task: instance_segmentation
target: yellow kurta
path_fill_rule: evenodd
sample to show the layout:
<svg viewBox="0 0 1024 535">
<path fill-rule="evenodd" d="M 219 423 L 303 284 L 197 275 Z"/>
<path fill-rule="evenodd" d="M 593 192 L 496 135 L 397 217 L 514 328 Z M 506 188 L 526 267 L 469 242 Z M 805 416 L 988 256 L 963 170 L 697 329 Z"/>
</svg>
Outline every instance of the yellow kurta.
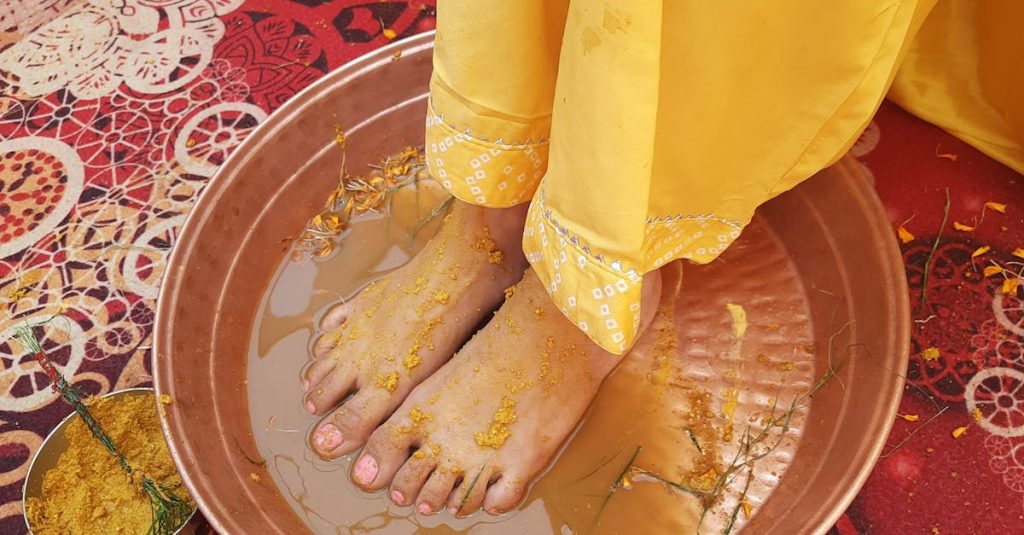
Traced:
<svg viewBox="0 0 1024 535">
<path fill-rule="evenodd" d="M 1021 88 L 1020 51 L 1015 71 L 989 61 L 987 74 L 978 76 L 980 54 L 1010 54 L 1002 47 L 1022 43 L 1009 22 L 994 16 L 992 24 L 1003 23 L 1005 36 L 985 37 L 973 27 L 989 20 L 974 3 L 951 0 L 925 22 L 936 0 L 815 0 L 719 2 L 700 0 L 516 0 L 440 1 L 426 138 L 427 160 L 433 175 L 460 200 L 488 206 L 508 206 L 532 200 L 523 241 L 526 256 L 565 315 L 608 351 L 620 354 L 632 346 L 639 324 L 641 283 L 645 274 L 678 257 L 703 264 L 712 261 L 736 239 L 759 205 L 796 185 L 843 155 L 870 121 L 906 56 L 906 65 L 895 86 L 897 101 L 1019 169 L 1024 169 L 1021 147 L 1022 106 L 1012 94 L 990 86 L 1014 79 Z M 939 62 L 932 50 L 956 50 L 958 62 Z M 957 44 L 956 38 L 975 39 L 974 46 Z M 924 23 L 921 41 L 913 41 Z"/>
</svg>

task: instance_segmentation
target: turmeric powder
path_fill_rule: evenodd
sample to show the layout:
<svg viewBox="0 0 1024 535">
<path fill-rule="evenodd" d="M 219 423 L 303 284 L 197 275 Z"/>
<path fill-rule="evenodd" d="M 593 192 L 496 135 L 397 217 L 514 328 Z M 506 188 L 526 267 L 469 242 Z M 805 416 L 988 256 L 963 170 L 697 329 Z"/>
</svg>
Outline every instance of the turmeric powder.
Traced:
<svg viewBox="0 0 1024 535">
<path fill-rule="evenodd" d="M 106 534 L 145 534 L 153 521 L 150 502 L 136 481 L 122 470 L 117 461 L 92 434 L 81 418 L 75 417 L 66 428 L 68 448 L 60 457 L 57 465 L 44 475 L 41 497 L 29 497 L 25 502 L 25 512 L 36 535 L 73 533 L 77 535 Z M 134 468 L 136 475 L 145 474 L 160 485 L 172 487 L 179 496 L 187 496 L 161 433 L 152 397 L 148 395 L 122 395 L 98 399 L 89 405 L 89 411 Z"/>
</svg>

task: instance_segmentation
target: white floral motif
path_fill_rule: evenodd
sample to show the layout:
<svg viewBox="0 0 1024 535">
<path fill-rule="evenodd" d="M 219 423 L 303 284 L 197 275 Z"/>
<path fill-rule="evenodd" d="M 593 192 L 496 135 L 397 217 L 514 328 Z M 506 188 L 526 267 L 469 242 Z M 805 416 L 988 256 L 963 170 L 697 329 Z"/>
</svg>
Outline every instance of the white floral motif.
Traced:
<svg viewBox="0 0 1024 535">
<path fill-rule="evenodd" d="M 216 17 L 229 13 L 241 5 L 241 0 L 89 0 L 69 9 L 0 53 L 0 83 L 32 97 L 38 97 L 65 88 L 78 98 L 99 98 L 113 93 L 123 84 L 141 93 L 157 94 L 183 87 L 197 77 L 210 62 L 214 45 L 224 34 L 223 23 Z M 160 29 L 161 19 L 166 19 L 169 28 Z"/>
</svg>

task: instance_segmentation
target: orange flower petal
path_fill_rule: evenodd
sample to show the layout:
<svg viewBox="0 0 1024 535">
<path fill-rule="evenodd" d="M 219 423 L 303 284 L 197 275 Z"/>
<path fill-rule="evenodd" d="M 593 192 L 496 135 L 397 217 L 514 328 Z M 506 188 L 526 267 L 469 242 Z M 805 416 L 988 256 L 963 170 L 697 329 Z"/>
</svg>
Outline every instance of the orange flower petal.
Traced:
<svg viewBox="0 0 1024 535">
<path fill-rule="evenodd" d="M 985 203 L 985 208 L 996 211 L 1001 213 L 1005 213 L 1006 208 L 1006 204 L 991 201 Z"/>
<path fill-rule="evenodd" d="M 983 269 L 983 273 L 985 277 L 990 277 L 998 274 L 1003 272 L 1003 268 L 996 265 L 991 265 L 993 266 L 988 266 Z"/>
<path fill-rule="evenodd" d="M 954 221 L 953 225 L 956 230 L 966 232 L 971 232 L 975 230 L 975 227 L 962 224 L 958 222 Z"/>
<path fill-rule="evenodd" d="M 1015 278 L 1007 278 L 1003 283 L 1001 289 L 1001 294 L 1009 296 L 1016 296 L 1020 280 L 1021 279 Z"/>
<path fill-rule="evenodd" d="M 967 431 L 967 426 L 962 426 L 957 428 L 952 431 L 952 436 L 955 438 L 959 438 L 964 435 Z"/>
<path fill-rule="evenodd" d="M 1011 254 L 1016 257 L 1019 258 L 1024 259 L 1024 248 L 1016 248 Z"/>
<path fill-rule="evenodd" d="M 901 242 L 905 244 L 910 242 L 914 240 L 916 237 L 903 226 L 899 226 L 897 230 L 897 235 Z"/>
<path fill-rule="evenodd" d="M 971 257 L 972 259 L 985 254 L 991 250 L 991 246 L 982 246 L 977 249 L 972 253 Z"/>
</svg>

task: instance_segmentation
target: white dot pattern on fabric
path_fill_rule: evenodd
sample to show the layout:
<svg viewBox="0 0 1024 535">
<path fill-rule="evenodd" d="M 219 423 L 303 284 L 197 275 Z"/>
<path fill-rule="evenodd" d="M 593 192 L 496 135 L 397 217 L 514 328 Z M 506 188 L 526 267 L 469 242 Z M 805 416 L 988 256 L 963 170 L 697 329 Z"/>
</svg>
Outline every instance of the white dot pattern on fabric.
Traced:
<svg viewBox="0 0 1024 535">
<path fill-rule="evenodd" d="M 742 224 L 709 214 L 694 216 L 679 215 L 647 218 L 645 232 L 645 258 L 640 262 L 630 259 L 619 259 L 595 250 L 581 238 L 563 225 L 546 205 L 542 184 L 531 206 L 524 235 L 524 248 L 527 258 L 567 317 L 587 333 L 589 337 L 608 351 L 620 353 L 632 345 L 640 320 L 641 273 L 657 268 L 677 258 L 689 258 L 707 263 L 739 236 Z"/>
<path fill-rule="evenodd" d="M 430 172 L 448 191 L 461 200 L 475 204 L 496 207 L 513 206 L 530 200 L 546 169 L 548 146 L 546 140 L 538 142 L 516 142 L 492 141 L 475 137 L 470 130 L 460 130 L 446 123 L 441 115 L 435 112 L 432 103 L 428 107 L 425 148 Z M 505 177 L 515 176 L 514 185 Z"/>
</svg>

